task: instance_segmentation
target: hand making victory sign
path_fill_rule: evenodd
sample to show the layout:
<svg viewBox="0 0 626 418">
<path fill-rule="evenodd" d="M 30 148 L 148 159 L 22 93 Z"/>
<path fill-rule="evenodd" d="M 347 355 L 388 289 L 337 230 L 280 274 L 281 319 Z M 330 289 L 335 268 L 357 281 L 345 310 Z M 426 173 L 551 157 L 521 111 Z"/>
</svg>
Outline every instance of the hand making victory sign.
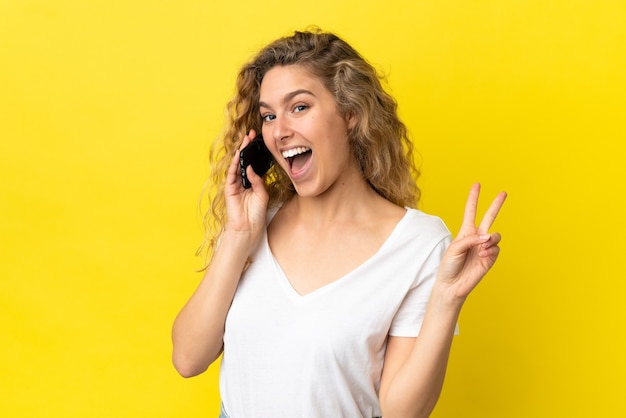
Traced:
<svg viewBox="0 0 626 418">
<path fill-rule="evenodd" d="M 499 254 L 499 244 L 501 237 L 499 233 L 488 233 L 494 221 L 507 196 L 505 192 L 500 192 L 493 201 L 483 217 L 477 228 L 476 223 L 476 215 L 480 188 L 480 184 L 476 183 L 471 188 L 465 208 L 464 218 L 458 236 L 452 241 L 441 262 L 437 279 L 437 283 L 451 299 L 462 303 L 494 264 Z"/>
</svg>

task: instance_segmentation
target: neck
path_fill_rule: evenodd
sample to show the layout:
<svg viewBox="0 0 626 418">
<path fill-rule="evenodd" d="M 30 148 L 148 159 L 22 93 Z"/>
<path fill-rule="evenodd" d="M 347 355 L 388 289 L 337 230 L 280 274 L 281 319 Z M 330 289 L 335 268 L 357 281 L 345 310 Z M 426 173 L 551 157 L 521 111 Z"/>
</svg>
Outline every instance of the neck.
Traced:
<svg viewBox="0 0 626 418">
<path fill-rule="evenodd" d="M 291 215 L 301 219 L 305 219 L 308 224 L 321 226 L 325 224 L 336 222 L 351 221 L 361 217 L 369 215 L 371 211 L 383 198 L 375 192 L 363 177 L 359 175 L 342 181 L 320 195 L 311 197 L 303 197 L 296 194 L 286 205 Z"/>
</svg>

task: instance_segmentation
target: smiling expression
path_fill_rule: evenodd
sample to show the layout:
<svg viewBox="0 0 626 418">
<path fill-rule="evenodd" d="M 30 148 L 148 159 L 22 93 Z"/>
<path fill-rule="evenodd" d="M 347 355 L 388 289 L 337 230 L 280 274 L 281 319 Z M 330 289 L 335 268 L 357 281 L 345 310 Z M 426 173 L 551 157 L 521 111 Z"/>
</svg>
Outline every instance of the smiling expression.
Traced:
<svg viewBox="0 0 626 418">
<path fill-rule="evenodd" d="M 312 196 L 321 194 L 340 183 L 344 183 L 352 176 L 357 176 L 362 179 L 358 165 L 352 155 L 348 139 L 348 133 L 353 124 L 353 119 L 348 120 L 339 113 L 334 98 L 318 78 L 301 66 L 292 65 L 274 67 L 265 74 L 260 89 L 260 112 L 262 119 L 262 132 L 266 145 L 276 160 L 288 175 L 300 196 Z"/>
</svg>

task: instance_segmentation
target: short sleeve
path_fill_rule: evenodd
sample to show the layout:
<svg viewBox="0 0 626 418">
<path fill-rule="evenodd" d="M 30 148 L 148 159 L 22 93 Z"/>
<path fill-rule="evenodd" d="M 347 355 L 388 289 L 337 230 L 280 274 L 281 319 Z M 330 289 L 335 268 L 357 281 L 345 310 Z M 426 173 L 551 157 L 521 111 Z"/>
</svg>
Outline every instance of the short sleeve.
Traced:
<svg viewBox="0 0 626 418">
<path fill-rule="evenodd" d="M 413 284 L 405 297 L 392 321 L 389 333 L 390 336 L 405 337 L 417 337 L 421 328 L 432 289 L 441 260 L 451 241 L 451 237 L 449 233 L 433 246 L 430 252 L 418 270 Z"/>
</svg>

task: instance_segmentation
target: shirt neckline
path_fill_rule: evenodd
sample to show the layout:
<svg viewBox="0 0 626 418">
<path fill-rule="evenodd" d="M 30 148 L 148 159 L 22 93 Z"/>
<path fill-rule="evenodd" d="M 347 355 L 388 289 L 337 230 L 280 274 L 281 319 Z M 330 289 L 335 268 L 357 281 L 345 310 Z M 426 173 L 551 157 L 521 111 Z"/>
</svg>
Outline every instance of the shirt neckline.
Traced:
<svg viewBox="0 0 626 418">
<path fill-rule="evenodd" d="M 292 300 L 301 301 L 309 300 L 331 291 L 345 282 L 361 270 L 365 268 L 371 263 L 375 261 L 391 242 L 395 241 L 395 236 L 401 233 L 403 230 L 402 226 L 407 222 L 413 210 L 409 208 L 405 208 L 405 213 L 402 217 L 396 224 L 389 235 L 375 253 L 349 272 L 326 284 L 321 286 L 310 292 L 303 294 L 299 293 L 294 287 L 275 257 L 269 245 L 269 241 L 266 228 L 263 238 L 263 245 L 266 252 L 273 265 L 281 286 Z M 269 224 L 279 208 L 275 208 L 268 218 L 267 225 Z"/>
</svg>

